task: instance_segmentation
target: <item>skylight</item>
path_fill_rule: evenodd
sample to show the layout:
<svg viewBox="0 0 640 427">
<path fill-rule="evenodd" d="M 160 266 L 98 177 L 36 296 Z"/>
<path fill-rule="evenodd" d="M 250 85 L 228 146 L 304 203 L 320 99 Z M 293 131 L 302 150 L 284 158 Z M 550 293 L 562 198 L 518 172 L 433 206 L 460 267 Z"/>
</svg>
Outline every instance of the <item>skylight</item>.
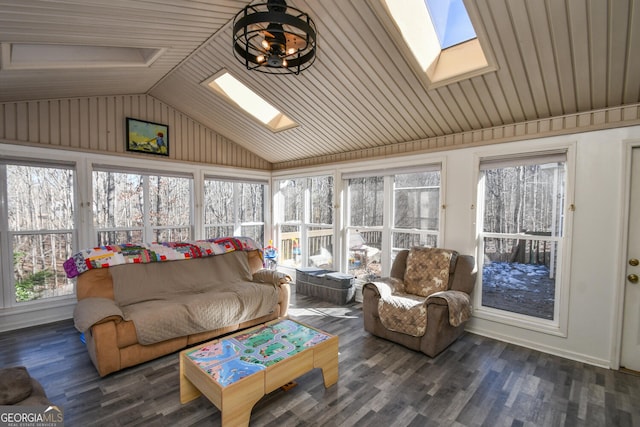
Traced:
<svg viewBox="0 0 640 427">
<path fill-rule="evenodd" d="M 275 132 L 291 128 L 298 125 L 229 73 L 225 71 L 204 82 L 207 86 L 234 103 L 273 131 Z"/>
<path fill-rule="evenodd" d="M 462 0 L 379 0 L 383 5 L 387 16 L 379 15 L 403 52 L 409 51 L 415 59 L 414 66 L 419 67 L 427 78 L 426 83 L 428 89 L 440 86 L 495 70 L 495 64 L 490 64 L 471 23 L 471 19 Z M 393 23 L 387 24 L 389 16 Z"/>
<path fill-rule="evenodd" d="M 462 0 L 425 0 L 431 20 L 435 29 L 442 49 L 446 49 L 450 47 L 470 40 L 476 38 L 476 34 L 466 9 Z"/>
<path fill-rule="evenodd" d="M 104 68 L 125 67 L 148 67 L 163 53 L 164 49 L 156 48 L 138 48 L 132 47 L 50 44 L 26 43 L 0 43 L 2 59 L 2 68 L 17 70 L 40 69 Z"/>
</svg>

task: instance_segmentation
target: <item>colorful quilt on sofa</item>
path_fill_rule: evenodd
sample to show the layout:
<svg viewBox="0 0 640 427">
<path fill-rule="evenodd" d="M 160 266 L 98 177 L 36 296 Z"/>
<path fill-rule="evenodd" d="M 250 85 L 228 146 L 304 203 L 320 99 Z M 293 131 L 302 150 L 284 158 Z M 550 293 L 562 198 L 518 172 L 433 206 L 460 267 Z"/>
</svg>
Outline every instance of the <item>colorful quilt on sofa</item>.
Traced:
<svg viewBox="0 0 640 427">
<path fill-rule="evenodd" d="M 90 269 L 103 268 L 124 264 L 146 263 L 201 258 L 241 250 L 248 251 L 259 250 L 262 258 L 262 248 L 250 237 L 223 237 L 221 238 L 183 242 L 132 243 L 115 245 L 100 246 L 83 250 L 75 254 L 63 263 L 67 277 L 72 278 Z"/>
</svg>

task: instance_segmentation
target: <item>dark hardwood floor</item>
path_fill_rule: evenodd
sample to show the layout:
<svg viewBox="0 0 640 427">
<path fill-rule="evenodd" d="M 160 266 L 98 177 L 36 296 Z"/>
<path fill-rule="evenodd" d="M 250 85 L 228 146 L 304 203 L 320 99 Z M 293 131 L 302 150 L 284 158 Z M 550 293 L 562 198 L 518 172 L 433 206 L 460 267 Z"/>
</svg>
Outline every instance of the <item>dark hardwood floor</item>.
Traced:
<svg viewBox="0 0 640 427">
<path fill-rule="evenodd" d="M 298 378 L 296 387 L 286 391 L 278 390 L 265 397 L 253 408 L 251 426 L 608 426 L 640 426 L 640 376 L 591 366 L 467 333 L 438 357 L 432 358 L 370 335 L 363 330 L 360 304 L 339 307 L 294 294 L 290 317 L 340 336 L 340 375 L 338 384 L 325 390 L 320 369 L 316 369 Z M 220 412 L 203 396 L 183 406 L 179 400 L 179 370 L 177 353 L 101 378 L 96 374 L 71 320 L 48 325 L 0 334 L 0 367 L 24 365 L 43 385 L 51 401 L 63 408 L 66 426 L 220 426 Z"/>
</svg>

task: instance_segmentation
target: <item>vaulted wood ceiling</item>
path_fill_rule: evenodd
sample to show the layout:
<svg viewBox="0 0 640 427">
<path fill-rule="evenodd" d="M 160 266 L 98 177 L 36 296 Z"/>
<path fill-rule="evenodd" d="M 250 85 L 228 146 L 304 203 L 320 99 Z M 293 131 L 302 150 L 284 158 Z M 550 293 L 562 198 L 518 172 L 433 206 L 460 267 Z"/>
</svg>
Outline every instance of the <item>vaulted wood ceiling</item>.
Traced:
<svg viewBox="0 0 640 427">
<path fill-rule="evenodd" d="M 272 163 L 278 163 L 395 144 L 521 122 L 640 102 L 640 0 L 466 0 L 475 28 L 495 57 L 496 71 L 433 89 L 427 89 L 380 15 L 380 0 L 288 0 L 288 4 L 309 13 L 317 24 L 319 36 L 317 61 L 299 76 L 266 75 L 245 70 L 232 54 L 230 21 L 249 1 L 231 0 L 0 0 L 0 42 L 56 43 L 165 48 L 163 55 L 149 67 L 60 70 L 0 70 L 0 102 L 67 97 L 146 93 L 174 107 Z M 296 128 L 274 134 L 203 86 L 201 82 L 225 68 L 299 124 Z"/>
</svg>

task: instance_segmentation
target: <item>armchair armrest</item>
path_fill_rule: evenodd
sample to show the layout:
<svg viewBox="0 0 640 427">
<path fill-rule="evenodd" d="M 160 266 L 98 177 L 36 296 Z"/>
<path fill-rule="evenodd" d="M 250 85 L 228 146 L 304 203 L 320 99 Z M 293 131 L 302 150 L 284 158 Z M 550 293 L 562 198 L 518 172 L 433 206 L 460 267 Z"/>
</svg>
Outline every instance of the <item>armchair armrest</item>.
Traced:
<svg viewBox="0 0 640 427">
<path fill-rule="evenodd" d="M 426 298 L 427 311 L 430 305 L 448 306 L 449 320 L 450 325 L 456 327 L 470 319 L 472 312 L 472 307 L 470 297 L 468 294 L 460 291 L 450 290 L 433 293 Z"/>
<path fill-rule="evenodd" d="M 113 300 L 107 298 L 95 297 L 91 297 L 80 300 L 74 309 L 74 325 L 78 331 L 85 332 L 91 328 L 94 324 L 109 320 L 120 320 L 124 318 L 122 311 Z"/>
<path fill-rule="evenodd" d="M 396 278 L 392 277 L 384 277 L 372 282 L 368 282 L 363 285 L 363 291 L 365 287 L 373 290 L 381 297 L 387 297 L 395 293 L 400 292 L 404 292 L 404 283 L 400 280 Z"/>
<path fill-rule="evenodd" d="M 265 269 L 260 269 L 254 273 L 252 277 L 252 281 L 258 283 L 265 283 L 274 285 L 279 286 L 286 283 L 290 283 L 292 280 L 290 276 L 284 273 L 273 270 Z"/>
</svg>

